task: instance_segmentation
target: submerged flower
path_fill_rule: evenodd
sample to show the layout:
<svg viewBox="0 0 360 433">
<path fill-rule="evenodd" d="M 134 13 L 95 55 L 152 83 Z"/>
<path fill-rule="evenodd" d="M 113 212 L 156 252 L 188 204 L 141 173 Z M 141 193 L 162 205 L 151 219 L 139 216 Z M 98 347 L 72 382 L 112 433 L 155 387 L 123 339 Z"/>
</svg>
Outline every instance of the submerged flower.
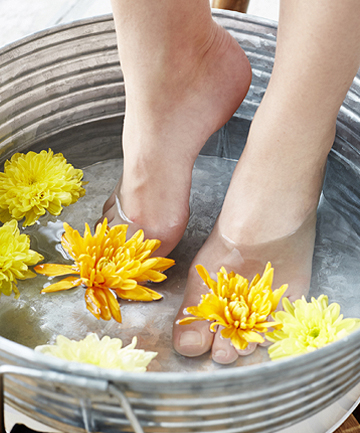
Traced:
<svg viewBox="0 0 360 433">
<path fill-rule="evenodd" d="M 88 224 L 85 224 L 85 232 L 83 237 L 66 223 L 64 223 L 65 232 L 60 243 L 74 261 L 74 265 L 50 264 L 42 264 L 35 267 L 36 272 L 49 276 L 56 276 L 76 274 L 44 288 L 42 292 L 46 293 L 66 290 L 81 285 L 86 286 L 85 297 L 88 310 L 98 319 L 110 320 L 112 316 L 116 321 L 121 322 L 120 306 L 114 293 L 123 300 L 149 301 L 161 299 L 161 295 L 154 291 L 137 283 L 150 280 L 154 282 L 160 282 L 168 278 L 161 272 L 174 265 L 174 260 L 160 257 L 149 257 L 162 243 L 158 240 L 144 240 L 144 234 L 142 230 L 138 231 L 126 242 L 127 225 L 117 225 L 109 229 L 106 218 L 103 223 L 97 225 L 94 236 L 92 236 Z"/>
<path fill-rule="evenodd" d="M 122 340 L 117 338 L 103 337 L 100 341 L 97 334 L 93 333 L 88 335 L 85 339 L 79 341 L 71 340 L 61 335 L 58 336 L 54 345 L 49 345 L 37 346 L 34 350 L 45 354 L 54 356 L 66 360 L 92 364 L 104 368 L 118 369 L 126 371 L 140 372 L 144 372 L 151 360 L 157 356 L 157 352 L 148 352 L 139 349 L 135 349 L 137 342 L 137 338 L 133 336 L 132 343 L 122 349 Z"/>
<path fill-rule="evenodd" d="M 282 286 L 273 292 L 271 288 L 274 270 L 268 262 L 262 277 L 257 273 L 250 285 L 248 280 L 232 271 L 229 275 L 223 267 L 217 274 L 217 282 L 211 279 L 205 268 L 200 265 L 196 266 L 199 274 L 212 292 L 203 296 L 199 305 L 187 308 L 187 312 L 197 317 L 188 317 L 179 321 L 182 326 L 198 320 L 209 320 L 214 322 L 210 325 L 210 330 L 215 331 L 218 325 L 224 327 L 220 334 L 225 338 L 230 338 L 233 345 L 236 349 L 245 349 L 250 342 L 261 343 L 265 341 L 259 333 L 267 332 L 269 327 L 275 327 L 276 323 L 267 321 L 268 316 L 276 309 L 281 297 L 287 289 L 287 285 Z"/>
<path fill-rule="evenodd" d="M 356 329 L 360 328 L 360 319 L 343 319 L 343 315 L 340 315 L 340 308 L 339 304 L 335 303 L 328 305 L 328 297 L 322 294 L 318 299 L 312 298 L 310 303 L 307 303 L 304 296 L 300 299 L 292 303 L 285 297 L 282 302 L 284 310 L 272 314 L 275 321 L 281 324 L 281 329 L 267 334 L 266 339 L 274 343 L 269 347 L 268 351 L 272 360 L 280 359 L 285 357 L 298 355 L 311 352 L 328 344 L 338 340 L 348 335 Z"/>
<path fill-rule="evenodd" d="M 5 222 L 14 218 L 18 221 L 26 217 L 23 226 L 33 225 L 38 218 L 48 210 L 53 215 L 59 215 L 63 207 L 74 203 L 86 193 L 82 186 L 86 183 L 81 181 L 83 174 L 80 169 L 76 169 L 68 163 L 61 153 L 55 155 L 49 148 L 48 152 L 44 150 L 39 153 L 31 152 L 25 154 L 17 153 L 12 156 L 11 160 L 6 161 L 4 167 L 4 173 L 0 173 L 0 221 Z"/>
<path fill-rule="evenodd" d="M 28 235 L 24 234 L 20 234 L 20 233 L 16 220 L 5 223 L 0 229 L 0 296 L 2 292 L 5 296 L 10 296 L 11 292 L 14 291 L 16 299 L 19 295 L 19 292 L 16 286 L 17 279 L 21 280 L 34 277 L 37 275 L 29 270 L 28 267 L 36 264 L 43 259 L 43 256 L 30 249 L 30 239 Z"/>
</svg>

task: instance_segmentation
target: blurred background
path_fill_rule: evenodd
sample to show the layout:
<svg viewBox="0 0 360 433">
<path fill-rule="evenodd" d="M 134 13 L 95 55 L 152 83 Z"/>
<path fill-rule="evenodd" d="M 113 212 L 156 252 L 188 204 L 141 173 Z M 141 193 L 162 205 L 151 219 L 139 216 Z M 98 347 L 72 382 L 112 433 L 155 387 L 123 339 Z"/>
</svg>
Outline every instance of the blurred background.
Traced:
<svg viewBox="0 0 360 433">
<path fill-rule="evenodd" d="M 0 47 L 19 39 L 32 33 L 60 24 L 67 23 L 80 19 L 111 13 L 111 7 L 110 0 L 16 0 L 0 0 Z M 273 20 L 278 20 L 279 4 L 279 0 L 250 0 L 247 10 L 248 14 L 264 17 Z M 237 5 L 244 2 L 244 0 L 211 0 L 213 5 L 228 5 L 232 4 Z"/>
</svg>

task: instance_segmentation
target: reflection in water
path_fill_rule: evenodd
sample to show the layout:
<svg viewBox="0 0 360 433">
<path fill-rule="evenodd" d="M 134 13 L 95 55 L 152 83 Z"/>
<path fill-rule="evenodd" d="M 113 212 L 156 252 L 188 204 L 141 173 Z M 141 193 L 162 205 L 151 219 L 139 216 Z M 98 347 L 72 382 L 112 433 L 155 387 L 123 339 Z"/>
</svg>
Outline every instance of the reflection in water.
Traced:
<svg viewBox="0 0 360 433">
<path fill-rule="evenodd" d="M 200 156 L 195 164 L 191 198 L 191 215 L 188 228 L 183 238 L 171 255 L 177 264 L 167 272 L 168 278 L 164 283 L 148 285 L 163 295 L 163 300 L 151 303 L 131 302 L 122 301 L 123 323 L 97 321 L 86 309 L 82 287 L 63 292 L 40 295 L 40 291 L 49 278 L 42 276 L 23 282 L 19 282 L 20 298 L 16 300 L 1 296 L 0 335 L 29 347 L 54 342 L 57 335 L 62 334 L 71 339 L 82 339 L 90 332 L 95 332 L 100 336 L 120 337 L 128 345 L 134 335 L 138 335 L 138 348 L 158 351 L 159 355 L 150 365 L 150 371 L 170 371 L 212 370 L 223 368 L 212 362 L 209 353 L 197 358 L 185 358 L 175 353 L 171 344 L 172 321 L 182 301 L 182 296 L 186 281 L 187 271 L 191 261 L 208 236 L 220 210 L 222 202 L 236 161 L 214 157 Z M 338 301 L 345 316 L 360 317 L 358 298 L 360 251 L 360 240 L 350 224 L 322 197 L 319 210 L 313 274 L 310 295 L 317 296 L 322 293 L 327 294 L 330 302 Z M 66 256 L 59 244 L 62 231 L 62 221 L 66 221 L 74 228 L 83 233 L 85 221 L 92 227 L 101 213 L 102 205 L 116 184 L 121 171 L 121 160 L 109 160 L 85 168 L 85 180 L 89 182 L 86 196 L 64 210 L 58 219 L 48 216 L 41 219 L 40 223 L 29 229 L 32 245 L 44 255 L 47 261 L 55 263 L 67 263 Z M 258 348 L 253 355 L 239 359 L 236 365 L 248 365 L 269 361 L 266 348 Z"/>
<path fill-rule="evenodd" d="M 52 334 L 51 330 L 47 329 L 41 314 L 42 312 L 41 306 L 32 306 L 30 300 L 21 299 L 27 296 L 23 296 L 18 300 L 11 298 L 10 302 L 4 302 L 5 295 L 1 299 L 0 330 L 0 335 L 8 339 L 16 342 L 25 346 L 32 347 L 36 346 L 40 341 L 51 338 Z"/>
</svg>

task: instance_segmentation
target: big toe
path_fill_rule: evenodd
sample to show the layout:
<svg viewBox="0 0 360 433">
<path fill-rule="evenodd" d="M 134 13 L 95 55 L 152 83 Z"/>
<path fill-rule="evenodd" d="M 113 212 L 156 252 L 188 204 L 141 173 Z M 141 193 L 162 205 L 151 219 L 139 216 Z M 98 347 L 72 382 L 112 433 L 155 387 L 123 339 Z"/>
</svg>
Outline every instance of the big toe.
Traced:
<svg viewBox="0 0 360 433">
<path fill-rule="evenodd" d="M 208 329 L 208 325 L 205 321 L 205 323 L 197 323 L 196 326 L 192 325 L 180 325 L 177 323 L 174 324 L 173 331 L 173 342 L 175 350 L 180 354 L 189 357 L 194 357 L 199 356 L 209 351 L 212 345 L 213 337 Z"/>
<path fill-rule="evenodd" d="M 201 355 L 207 352 L 211 349 L 214 338 L 214 334 L 209 329 L 209 322 L 205 321 L 200 321 L 186 325 L 179 324 L 180 320 L 189 316 L 185 308 L 196 305 L 200 302 L 201 294 L 205 293 L 208 291 L 204 286 L 198 274 L 194 270 L 194 266 L 191 265 L 188 277 L 183 303 L 175 319 L 173 326 L 173 344 L 174 348 L 179 354 L 190 357 L 193 357 Z"/>
</svg>

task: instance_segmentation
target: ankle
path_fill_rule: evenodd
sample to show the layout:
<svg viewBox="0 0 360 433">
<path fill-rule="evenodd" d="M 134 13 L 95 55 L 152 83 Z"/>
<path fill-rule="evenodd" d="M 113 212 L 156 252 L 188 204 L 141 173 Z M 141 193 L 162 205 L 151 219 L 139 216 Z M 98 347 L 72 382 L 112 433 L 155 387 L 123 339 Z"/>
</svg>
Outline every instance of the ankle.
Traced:
<svg viewBox="0 0 360 433">
<path fill-rule="evenodd" d="M 184 81 L 187 86 L 197 72 L 203 57 L 213 44 L 216 37 L 217 29 L 217 24 L 211 19 L 208 23 L 200 25 L 197 29 L 192 29 L 185 33 L 182 31 L 176 32 L 174 29 L 165 41 L 155 47 L 146 47 L 146 43 L 140 50 L 141 58 L 140 62 L 137 56 L 134 57 L 134 52 L 123 49 L 124 52 L 121 57 L 121 62 L 124 73 L 127 97 L 140 87 L 142 94 L 146 94 L 145 92 L 154 88 L 162 89 L 162 92 L 157 92 L 158 96 L 174 88 L 181 86 Z"/>
<path fill-rule="evenodd" d="M 170 45 L 166 47 L 166 52 L 158 56 L 156 61 L 151 61 L 140 70 L 134 67 L 131 74 L 124 70 L 127 100 L 128 105 L 132 100 L 137 107 L 140 103 L 148 107 L 162 111 L 162 107 L 166 107 L 167 112 L 175 111 L 178 106 L 193 100 L 198 94 L 202 94 L 207 85 L 207 94 L 216 91 L 216 87 L 222 88 L 225 82 L 232 82 L 226 84 L 231 90 L 231 95 L 241 94 L 233 111 L 238 107 L 247 91 L 251 81 L 251 68 L 247 58 L 235 39 L 224 29 L 212 21 L 205 32 L 190 43 L 184 43 L 176 48 Z"/>
<path fill-rule="evenodd" d="M 252 137 L 253 147 L 270 145 L 274 152 L 274 146 L 281 147 L 286 151 L 286 149 L 292 148 L 299 152 L 304 152 L 310 156 L 315 156 L 317 161 L 319 159 L 325 160 L 332 146 L 335 137 L 337 116 L 332 113 L 327 113 L 325 110 L 315 113 L 311 110 L 297 105 L 290 97 L 282 98 L 272 92 L 266 93 L 256 113 L 251 126 L 249 137 Z"/>
<path fill-rule="evenodd" d="M 301 126 L 297 125 L 298 131 L 285 125 L 282 129 L 278 125 L 268 124 L 257 116 L 252 127 L 245 150 L 235 170 L 223 207 L 219 220 L 220 225 L 225 234 L 236 242 L 248 244 L 255 244 L 271 241 L 288 235 L 299 228 L 307 218 L 316 213 L 325 174 L 327 156 L 333 142 L 334 130 L 323 131 L 311 130 L 296 135 Z"/>
</svg>

